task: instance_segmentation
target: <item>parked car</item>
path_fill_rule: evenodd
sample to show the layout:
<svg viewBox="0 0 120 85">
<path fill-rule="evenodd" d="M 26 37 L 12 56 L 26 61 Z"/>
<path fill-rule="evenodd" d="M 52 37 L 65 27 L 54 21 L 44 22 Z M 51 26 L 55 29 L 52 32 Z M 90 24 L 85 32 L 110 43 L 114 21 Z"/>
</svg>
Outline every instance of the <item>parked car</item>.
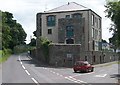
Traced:
<svg viewBox="0 0 120 85">
<path fill-rule="evenodd" d="M 94 67 L 86 61 L 76 61 L 73 67 L 74 72 L 80 71 L 81 72 L 93 72 L 94 71 Z"/>
</svg>

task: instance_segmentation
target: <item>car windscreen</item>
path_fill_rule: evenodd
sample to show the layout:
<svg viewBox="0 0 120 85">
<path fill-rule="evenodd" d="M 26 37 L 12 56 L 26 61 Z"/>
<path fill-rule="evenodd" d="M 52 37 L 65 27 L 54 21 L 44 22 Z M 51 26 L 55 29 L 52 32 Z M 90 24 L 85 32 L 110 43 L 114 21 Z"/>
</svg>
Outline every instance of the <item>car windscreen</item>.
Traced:
<svg viewBox="0 0 120 85">
<path fill-rule="evenodd" d="M 84 66 L 89 64 L 81 62 L 76 62 L 75 65 Z"/>
</svg>

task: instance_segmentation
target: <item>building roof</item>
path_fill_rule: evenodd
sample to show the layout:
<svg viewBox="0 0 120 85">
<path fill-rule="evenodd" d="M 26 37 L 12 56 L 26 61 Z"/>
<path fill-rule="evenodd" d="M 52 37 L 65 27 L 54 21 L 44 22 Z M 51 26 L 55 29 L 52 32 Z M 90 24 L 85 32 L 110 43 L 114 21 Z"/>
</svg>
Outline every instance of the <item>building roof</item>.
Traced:
<svg viewBox="0 0 120 85">
<path fill-rule="evenodd" d="M 75 2 L 67 2 L 69 3 L 61 6 L 48 11 L 46 11 L 47 13 L 50 12 L 56 12 L 67 11 L 71 11 L 80 10 L 84 10 L 88 9 L 88 8 Z"/>
</svg>

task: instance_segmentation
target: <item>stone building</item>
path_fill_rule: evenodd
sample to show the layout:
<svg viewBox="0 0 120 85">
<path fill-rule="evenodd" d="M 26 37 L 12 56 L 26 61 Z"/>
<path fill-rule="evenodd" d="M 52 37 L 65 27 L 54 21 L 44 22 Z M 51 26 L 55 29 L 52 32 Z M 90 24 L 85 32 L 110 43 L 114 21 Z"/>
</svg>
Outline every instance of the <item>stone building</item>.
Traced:
<svg viewBox="0 0 120 85">
<path fill-rule="evenodd" d="M 101 50 L 102 46 L 101 44 L 102 36 L 101 19 L 101 17 L 96 13 L 90 9 L 86 7 L 81 5 L 74 2 L 69 2 L 71 3 L 66 4 L 48 11 L 43 12 L 41 13 L 37 13 L 37 39 L 39 36 L 46 37 L 53 43 L 68 44 L 77 44 L 81 45 L 82 50 L 87 51 L 97 51 Z"/>
<path fill-rule="evenodd" d="M 66 4 L 48 11 L 43 12 L 41 13 L 37 13 L 36 19 L 37 29 L 36 28 L 37 36 L 37 43 L 36 41 L 37 48 L 31 52 L 31 56 L 37 59 L 41 62 L 46 62 L 49 58 L 49 64 L 51 65 L 55 65 L 57 64 L 59 66 L 72 67 L 76 60 L 82 60 L 90 62 L 92 64 L 98 64 L 107 62 L 114 61 L 118 59 L 118 55 L 115 54 L 117 53 L 113 53 L 105 52 L 107 53 L 102 52 L 102 34 L 101 21 L 101 17 L 96 13 L 90 9 L 86 7 L 81 5 L 74 2 L 72 2 L 67 4 Z M 48 38 L 52 43 L 49 47 L 49 55 L 46 57 L 44 54 L 44 50 L 40 48 L 38 48 L 39 46 L 38 40 L 40 36 Z"/>
</svg>

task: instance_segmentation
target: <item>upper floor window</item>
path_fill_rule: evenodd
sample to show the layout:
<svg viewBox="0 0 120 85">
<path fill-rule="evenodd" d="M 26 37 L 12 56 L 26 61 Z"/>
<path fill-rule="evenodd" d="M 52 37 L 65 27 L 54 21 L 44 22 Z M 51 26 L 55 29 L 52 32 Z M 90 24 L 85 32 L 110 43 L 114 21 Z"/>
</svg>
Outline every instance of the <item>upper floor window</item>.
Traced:
<svg viewBox="0 0 120 85">
<path fill-rule="evenodd" d="M 73 37 L 74 35 L 74 33 L 73 26 L 66 26 L 66 37 Z"/>
<path fill-rule="evenodd" d="M 98 19 L 98 28 L 101 29 L 101 19 Z"/>
<path fill-rule="evenodd" d="M 92 37 L 93 39 L 95 35 L 95 31 L 93 27 L 92 29 Z"/>
<path fill-rule="evenodd" d="M 70 17 L 70 15 L 66 15 L 66 18 L 69 19 Z"/>
<path fill-rule="evenodd" d="M 92 24 L 94 27 L 94 23 L 95 19 L 94 21 L 94 15 L 92 13 Z"/>
<path fill-rule="evenodd" d="M 95 27 L 99 28 L 98 27 L 98 20 L 96 16 L 95 18 Z"/>
<path fill-rule="evenodd" d="M 78 13 L 76 13 L 71 16 L 74 18 L 81 18 L 82 16 L 82 14 Z"/>
<path fill-rule="evenodd" d="M 47 17 L 47 26 L 55 26 L 56 20 L 56 16 L 54 15 L 50 15 L 48 16 Z"/>
</svg>

